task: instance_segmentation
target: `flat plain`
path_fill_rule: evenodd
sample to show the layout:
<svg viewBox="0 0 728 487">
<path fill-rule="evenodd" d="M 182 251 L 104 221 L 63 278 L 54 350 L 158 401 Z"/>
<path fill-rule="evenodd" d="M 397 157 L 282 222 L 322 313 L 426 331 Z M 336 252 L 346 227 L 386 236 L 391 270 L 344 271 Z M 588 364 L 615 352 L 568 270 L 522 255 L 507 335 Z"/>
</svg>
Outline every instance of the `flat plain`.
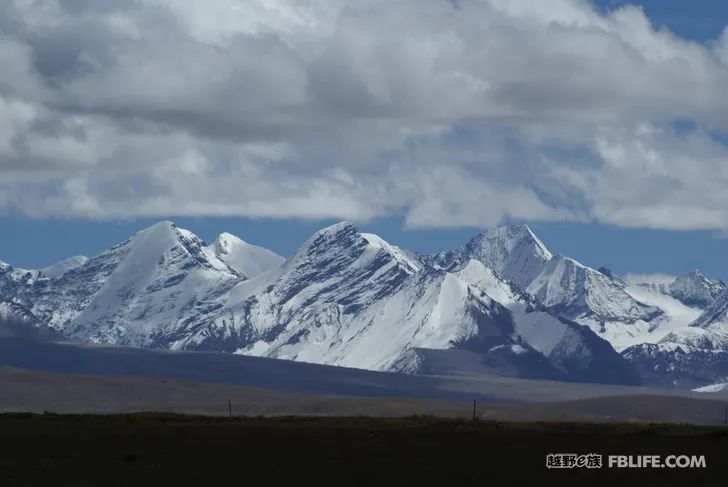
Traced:
<svg viewBox="0 0 728 487">
<path fill-rule="evenodd" d="M 683 481 L 693 485 L 713 485 L 728 472 L 724 459 L 728 451 L 728 429 L 721 427 L 649 424 L 618 424 L 471 421 L 422 417 L 391 418 L 337 417 L 220 418 L 161 414 L 101 415 L 6 414 L 0 416 L 0 469 L 3 473 L 3 485 L 241 485 L 477 485 L 523 485 L 527 482 L 562 485 L 643 485 Z M 633 455 L 652 454 L 706 455 L 706 468 L 692 469 L 596 469 L 548 470 L 545 465 L 546 454 L 559 452 Z"/>
</svg>

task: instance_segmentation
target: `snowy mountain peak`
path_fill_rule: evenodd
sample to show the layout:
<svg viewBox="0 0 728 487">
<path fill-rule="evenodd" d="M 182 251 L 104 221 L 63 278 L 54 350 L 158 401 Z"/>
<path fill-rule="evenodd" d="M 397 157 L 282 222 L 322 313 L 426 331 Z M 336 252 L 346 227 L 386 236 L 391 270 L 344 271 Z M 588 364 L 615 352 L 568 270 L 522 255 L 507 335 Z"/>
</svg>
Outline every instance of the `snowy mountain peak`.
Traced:
<svg viewBox="0 0 728 487">
<path fill-rule="evenodd" d="M 284 260 L 284 258 L 273 252 L 267 249 L 247 243 L 235 235 L 226 232 L 219 235 L 217 239 L 210 245 L 206 248 L 218 258 L 245 277 L 250 278 L 257 276 L 257 275 L 281 264 Z"/>
<path fill-rule="evenodd" d="M 361 236 L 373 247 L 382 249 L 385 252 L 393 257 L 398 262 L 411 270 L 412 272 L 416 272 L 420 270 L 421 266 L 416 257 L 403 250 L 397 246 L 390 244 L 380 237 L 378 235 L 366 233 L 362 233 Z"/>
<path fill-rule="evenodd" d="M 525 224 L 496 228 L 475 237 L 458 252 L 440 254 L 433 259 L 435 267 L 450 270 L 460 269 L 471 259 L 481 262 L 498 276 L 528 295 L 556 316 L 589 326 L 601 336 L 611 340 L 614 334 L 621 333 L 622 328 L 643 319 L 648 320 L 658 317 L 661 313 L 660 309 L 640 303 L 625 291 L 625 284 L 621 281 L 584 265 L 566 256 L 552 254 L 539 238 Z"/>
<path fill-rule="evenodd" d="M 325 253 L 327 248 L 347 247 L 356 245 L 357 243 L 362 244 L 365 242 L 354 225 L 349 222 L 345 221 L 326 227 L 316 232 L 310 237 L 295 251 L 293 256 L 287 261 L 287 265 L 291 262 L 310 254 L 321 253 Z"/>
<path fill-rule="evenodd" d="M 174 223 L 170 221 L 162 221 L 138 231 L 126 241 L 111 248 L 106 253 L 115 252 L 120 249 L 131 251 L 135 249 L 144 249 L 143 253 L 147 255 L 158 255 L 171 248 L 181 243 L 182 239 L 194 241 L 194 235 L 188 233 L 187 238 L 185 239 L 179 231 Z"/>
<path fill-rule="evenodd" d="M 242 276 L 206 249 L 202 241 L 191 232 L 177 227 L 171 222 L 164 221 L 143 229 L 126 241 L 66 272 L 56 279 L 15 279 L 13 296 L 43 323 L 63 333 L 65 337 L 74 340 L 142 346 L 167 347 L 177 334 L 206 321 L 221 307 L 229 289 L 242 280 Z M 13 285 L 11 280 L 4 285 Z"/>
<path fill-rule="evenodd" d="M 156 259 L 166 252 L 178 246 L 188 254 L 195 253 L 195 247 L 199 247 L 200 240 L 195 235 L 190 232 L 178 229 L 176 225 L 170 221 L 161 221 L 137 232 L 127 241 L 111 249 L 110 252 L 123 248 L 131 252 L 140 253 L 139 257 L 143 257 L 151 259 Z"/>
<path fill-rule="evenodd" d="M 527 248 L 543 258 L 545 260 L 549 260 L 553 255 L 542 242 L 527 225 L 513 225 L 493 228 L 487 231 L 484 235 L 486 241 L 490 242 L 492 246 L 502 247 L 512 253 L 517 250 L 523 248 Z"/>
<path fill-rule="evenodd" d="M 724 283 L 718 280 L 709 279 L 698 270 L 694 270 L 677 278 L 668 286 L 667 293 L 689 306 L 709 306 L 728 289 Z"/>
<path fill-rule="evenodd" d="M 703 273 L 698 270 L 692 270 L 692 271 L 677 277 L 671 285 L 675 287 L 682 286 L 700 287 L 709 285 L 712 282 Z"/>
<path fill-rule="evenodd" d="M 51 279 L 56 279 L 61 277 L 67 273 L 83 265 L 88 261 L 88 257 L 82 256 L 74 256 L 63 260 L 57 263 L 40 270 L 42 275 Z"/>
<path fill-rule="evenodd" d="M 316 232 L 313 236 L 314 238 L 318 236 L 329 235 L 349 234 L 354 233 L 358 233 L 358 230 L 354 224 L 349 221 L 341 221 L 341 222 L 331 225 L 320 230 Z"/>
<path fill-rule="evenodd" d="M 512 225 L 493 228 L 487 231 L 484 235 L 487 241 L 495 242 L 511 251 L 524 246 L 531 248 L 538 254 L 540 254 L 546 261 L 553 256 L 543 243 L 534 233 L 528 225 Z"/>
<path fill-rule="evenodd" d="M 655 375 L 655 349 L 669 366 L 680 359 L 672 350 L 693 350 L 689 370 L 700 372 L 707 357 L 715 364 L 718 354 L 704 355 L 705 350 L 722 352 L 728 369 L 728 297 L 725 283 L 707 278 L 697 271 L 650 286 L 629 286 L 606 270 L 597 271 L 563 255 L 553 255 L 527 225 L 500 227 L 479 235 L 459 249 L 432 256 L 416 255 L 389 243 L 377 235 L 359 232 L 351 222 L 336 223 L 313 234 L 287 261 L 268 250 L 252 245 L 227 232 L 209 244 L 167 220 L 143 229 L 124 242 L 91 259 L 76 257 L 39 271 L 18 270 L 0 262 L 0 320 L 12 325 L 8 332 L 17 333 L 16 328 L 50 327 L 48 331 L 61 333 L 65 339 L 160 348 L 223 351 L 382 370 L 445 372 L 501 371 L 541 377 L 565 377 L 594 381 L 633 381 L 626 363 L 604 339 L 651 378 Z M 712 383 L 727 376 L 720 367 L 710 369 Z M 679 301 L 700 299 L 711 305 L 691 307 Z"/>
<path fill-rule="evenodd" d="M 498 274 L 504 277 L 522 289 L 526 288 L 543 269 L 547 262 L 552 259 L 553 255 L 527 225 L 516 225 L 496 228 L 490 230 L 471 239 L 461 251 L 462 257 L 478 260 L 484 263 Z"/>
<path fill-rule="evenodd" d="M 728 328 L 728 289 L 723 294 L 716 299 L 714 301 L 691 325 L 695 327 L 705 328 L 717 325 L 724 325 Z"/>
<path fill-rule="evenodd" d="M 177 228 L 176 224 L 173 222 L 168 220 L 164 220 L 153 224 L 135 233 L 132 239 L 137 236 L 144 235 L 155 235 L 159 237 L 168 236 L 174 235 Z"/>
<path fill-rule="evenodd" d="M 396 267 L 400 273 L 412 274 L 418 271 L 420 266 L 416 258 L 396 246 L 390 244 L 375 234 L 360 233 L 352 223 L 344 221 L 325 228 L 312 235 L 302 246 L 297 249 L 292 257 L 285 262 L 284 267 L 289 268 L 305 266 L 305 268 L 322 270 L 337 267 L 345 268 L 351 266 L 358 268 L 379 268 L 383 271 Z"/>
<path fill-rule="evenodd" d="M 584 320 L 584 324 L 595 325 L 595 321 L 614 321 L 631 322 L 659 315 L 661 311 L 638 301 L 625 291 L 624 284 L 604 274 L 586 266 L 571 258 L 559 255 L 550 260 L 542 273 L 528 286 L 527 291 L 545 306 L 558 308 L 560 314 L 571 319 L 590 318 Z M 594 329 L 599 330 L 601 323 Z"/>
<path fill-rule="evenodd" d="M 240 238 L 232 234 L 227 232 L 222 232 L 218 237 L 213 244 L 218 249 L 222 252 L 228 252 L 237 246 L 241 246 L 242 245 L 247 246 L 249 244 Z"/>
<path fill-rule="evenodd" d="M 139 231 L 128 240 L 114 247 L 103 254 L 124 254 L 124 260 L 132 260 L 137 267 L 142 267 L 150 270 L 154 267 L 162 266 L 169 260 L 179 261 L 186 258 L 188 267 L 197 266 L 218 271 L 238 277 L 241 277 L 238 272 L 216 256 L 197 235 L 188 230 L 180 228 L 171 221 L 161 221 Z"/>
</svg>

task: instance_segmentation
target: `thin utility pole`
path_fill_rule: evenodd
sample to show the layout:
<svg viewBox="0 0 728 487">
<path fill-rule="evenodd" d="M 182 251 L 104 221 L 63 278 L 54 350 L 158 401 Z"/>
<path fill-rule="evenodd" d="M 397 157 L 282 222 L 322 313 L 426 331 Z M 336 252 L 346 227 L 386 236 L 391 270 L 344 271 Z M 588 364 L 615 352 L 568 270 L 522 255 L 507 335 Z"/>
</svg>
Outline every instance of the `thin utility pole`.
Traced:
<svg viewBox="0 0 728 487">
<path fill-rule="evenodd" d="M 229 417 L 233 417 L 232 416 L 231 399 L 228 399 L 228 405 L 229 413 Z"/>
<path fill-rule="evenodd" d="M 473 400 L 473 407 L 472 420 L 475 421 L 476 419 L 476 400 Z"/>
<path fill-rule="evenodd" d="M 728 426 L 728 404 L 725 404 L 724 424 L 724 426 Z"/>
</svg>

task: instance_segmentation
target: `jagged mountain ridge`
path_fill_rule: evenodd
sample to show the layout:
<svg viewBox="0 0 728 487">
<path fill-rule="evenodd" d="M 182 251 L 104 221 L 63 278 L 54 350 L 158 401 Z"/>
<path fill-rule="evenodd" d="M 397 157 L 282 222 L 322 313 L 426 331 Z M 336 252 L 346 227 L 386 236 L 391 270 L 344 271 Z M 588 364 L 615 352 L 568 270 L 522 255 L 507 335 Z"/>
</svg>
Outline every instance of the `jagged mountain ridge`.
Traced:
<svg viewBox="0 0 728 487">
<path fill-rule="evenodd" d="M 646 322 L 654 320 L 662 314 L 662 310 L 637 300 L 626 291 L 624 282 L 611 276 L 583 265 L 575 260 L 564 256 L 552 254 L 526 225 L 497 228 L 477 236 L 457 251 L 440 253 L 433 260 L 435 266 L 453 269 L 464 266 L 470 258 L 480 261 L 532 299 L 553 315 L 588 326 L 596 333 L 619 349 L 633 337 L 639 338 Z"/>
<path fill-rule="evenodd" d="M 83 265 L 89 261 L 87 257 L 78 255 L 80 256 L 74 256 L 40 270 L 40 275 L 53 279 L 62 277 L 65 274 Z"/>
<path fill-rule="evenodd" d="M 728 329 L 728 288 L 709 305 L 693 324 L 693 326 L 704 328 L 710 328 L 725 325 Z"/>
<path fill-rule="evenodd" d="M 640 285 L 669 296 L 673 297 L 688 306 L 703 308 L 707 308 L 728 290 L 728 286 L 721 280 L 708 278 L 698 270 L 694 270 L 679 276 L 670 282 L 650 282 L 640 283 Z"/>
<path fill-rule="evenodd" d="M 728 286 L 720 280 L 710 279 L 703 275 L 700 271 L 694 270 L 689 273 L 679 277 L 672 283 L 668 287 L 668 293 L 685 304 L 691 306 L 708 307 L 720 297 L 728 291 Z"/>
<path fill-rule="evenodd" d="M 221 351 L 381 370 L 451 373 L 493 372 L 535 377 L 606 382 L 634 383 L 639 380 L 630 365 L 606 340 L 619 349 L 622 330 L 636 340 L 644 336 L 644 327 L 660 330 L 664 309 L 645 303 L 627 291 L 625 283 L 609 274 L 589 268 L 564 256 L 552 254 L 527 226 L 502 227 L 477 236 L 459 250 L 424 257 L 401 249 L 372 234 L 361 233 L 347 221 L 316 232 L 288 260 L 225 233 L 210 245 L 170 222 L 161 222 L 94 258 L 72 260 L 53 267 L 54 272 L 16 270 L 6 265 L 0 266 L 0 302 L 11 302 L 27 310 L 35 320 L 31 326 L 47 325 L 72 340 L 161 348 Z"/>
<path fill-rule="evenodd" d="M 728 380 L 728 290 L 711 300 L 712 294 L 704 292 L 716 284 L 723 285 L 720 281 L 706 279 L 700 273 L 692 272 L 685 276 L 678 277 L 675 282 L 679 286 L 670 285 L 659 287 L 666 295 L 670 295 L 676 289 L 685 290 L 684 282 L 693 283 L 693 289 L 686 292 L 678 292 L 675 298 L 685 303 L 685 296 L 691 297 L 686 301 L 693 305 L 707 303 L 705 309 L 691 308 L 697 317 L 687 325 L 674 328 L 657 342 L 636 344 L 624 350 L 623 355 L 639 369 L 642 376 L 654 384 L 671 387 L 693 388 Z"/>
<path fill-rule="evenodd" d="M 166 348 L 173 340 L 176 332 L 181 326 L 188 327 L 205 321 L 221 308 L 229 289 L 244 277 L 215 256 L 197 237 L 169 222 L 161 222 L 135 234 L 128 240 L 56 277 L 45 276 L 42 272 L 29 272 L 15 280 L 16 284 L 13 300 L 28 309 L 39 321 L 60 332 L 68 339 L 103 343 Z"/>
<path fill-rule="evenodd" d="M 414 261 L 408 254 L 372 235 L 359 233 L 353 225 L 344 222 L 318 232 L 279 268 L 237 285 L 233 290 L 226 309 L 215 323 L 191 339 L 191 343 L 204 348 L 245 345 L 237 351 L 247 354 L 379 370 L 417 371 L 424 367 L 424 350 L 454 350 L 472 352 L 471 366 L 503 371 L 502 364 L 525 373 L 557 378 L 588 377 L 593 380 L 634 380 L 625 369 L 619 373 L 592 370 L 589 365 L 602 359 L 621 360 L 611 349 L 595 351 L 589 337 L 547 314 L 529 309 L 504 282 L 491 275 L 492 282 L 515 303 L 523 304 L 517 314 L 487 294 L 487 290 L 457 274 Z M 551 344 L 530 343 L 534 324 L 542 328 L 541 335 L 551 335 Z"/>
</svg>

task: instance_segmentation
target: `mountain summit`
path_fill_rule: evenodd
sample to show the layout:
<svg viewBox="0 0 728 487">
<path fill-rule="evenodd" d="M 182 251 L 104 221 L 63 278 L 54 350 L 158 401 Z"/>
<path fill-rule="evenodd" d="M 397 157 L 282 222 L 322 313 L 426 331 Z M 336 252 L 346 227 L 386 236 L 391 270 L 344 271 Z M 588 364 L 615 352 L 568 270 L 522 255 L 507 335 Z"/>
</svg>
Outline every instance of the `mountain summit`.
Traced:
<svg viewBox="0 0 728 487">
<path fill-rule="evenodd" d="M 712 346 L 712 357 L 720 357 L 723 345 L 717 330 L 725 320 L 721 283 L 694 272 L 676 280 L 670 288 L 632 288 L 610 273 L 597 271 L 566 256 L 555 254 L 525 225 L 495 228 L 476 236 L 459 249 L 426 257 L 400 248 L 371 233 L 363 233 L 347 221 L 316 231 L 288 259 L 225 232 L 209 245 L 190 232 L 166 220 L 142 230 L 124 242 L 92 258 L 73 258 L 41 271 L 15 269 L 0 263 L 0 330 L 45 330 L 71 340 L 155 348 L 217 351 L 378 370 L 438 374 L 496 374 L 564 380 L 633 384 L 643 380 L 665 383 L 672 369 L 648 369 L 656 360 L 694 370 L 698 355 Z M 690 360 L 677 361 L 670 347 L 691 353 Z M 708 382 L 715 374 L 700 373 L 701 381 Z M 702 317 L 689 327 L 689 322 L 702 313 Z"/>
<path fill-rule="evenodd" d="M 562 255 L 554 255 L 534 233 L 525 225 L 500 227 L 478 235 L 457 251 L 438 254 L 432 261 L 440 268 L 456 269 L 465 265 L 472 259 L 481 262 L 489 269 L 527 295 L 537 304 L 555 316 L 587 326 L 620 349 L 639 341 L 645 324 L 658 318 L 663 313 L 659 308 L 642 303 L 626 292 L 624 283 L 613 276 L 600 272 Z"/>
<path fill-rule="evenodd" d="M 713 279 L 709 279 L 698 270 L 694 270 L 675 279 L 675 281 L 669 285 L 668 293 L 682 302 L 687 305 L 702 306 L 709 306 L 717 299 L 727 291 L 728 287 L 721 281 Z"/>
<path fill-rule="evenodd" d="M 229 233 L 222 233 L 218 237 L 212 244 L 207 247 L 216 257 L 247 278 L 252 278 L 259 274 L 277 266 L 283 262 L 284 258 L 273 252 L 265 248 L 249 244 L 238 237 Z"/>
<path fill-rule="evenodd" d="M 228 290 L 244 277 L 208 250 L 200 239 L 188 231 L 177 227 L 172 222 L 164 221 L 141 230 L 128 240 L 62 273 L 40 274 L 39 279 L 28 280 L 18 287 L 13 299 L 24 306 L 41 322 L 57 330 L 69 339 L 104 343 L 156 347 L 170 347 L 179 333 L 204 323 L 222 306 Z"/>
<path fill-rule="evenodd" d="M 526 225 L 519 225 L 509 227 L 500 227 L 476 236 L 462 249 L 461 254 L 464 258 L 479 260 L 491 269 L 524 290 L 543 271 L 544 267 L 554 256 Z"/>
</svg>

